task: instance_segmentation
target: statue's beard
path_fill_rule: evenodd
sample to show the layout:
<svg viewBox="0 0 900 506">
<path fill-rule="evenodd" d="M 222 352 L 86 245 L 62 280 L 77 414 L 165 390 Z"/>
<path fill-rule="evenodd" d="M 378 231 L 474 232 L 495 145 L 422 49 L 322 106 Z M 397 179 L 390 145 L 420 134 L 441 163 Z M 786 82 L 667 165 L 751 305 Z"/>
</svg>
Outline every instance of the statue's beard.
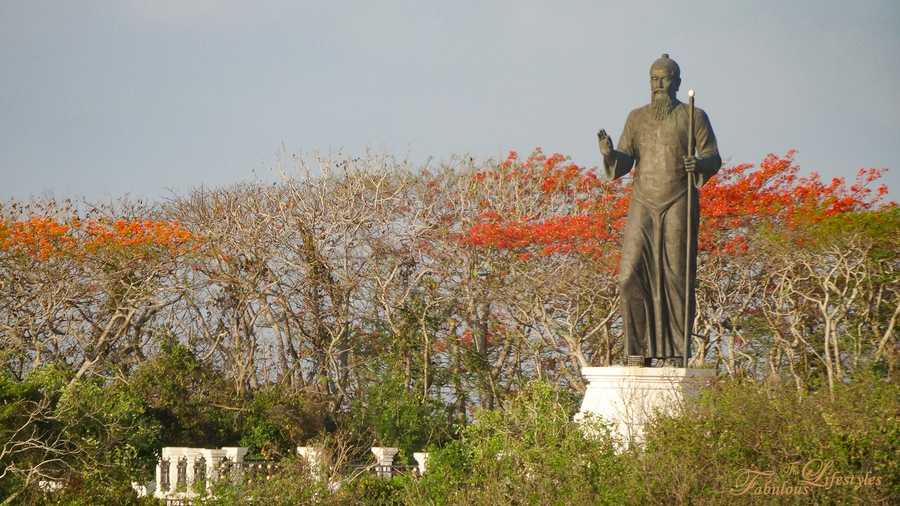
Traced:
<svg viewBox="0 0 900 506">
<path fill-rule="evenodd" d="M 659 94 L 655 94 L 652 98 L 652 103 L 655 119 L 662 120 L 668 117 L 668 116 L 674 108 L 676 100 L 667 93 L 661 93 Z"/>
</svg>

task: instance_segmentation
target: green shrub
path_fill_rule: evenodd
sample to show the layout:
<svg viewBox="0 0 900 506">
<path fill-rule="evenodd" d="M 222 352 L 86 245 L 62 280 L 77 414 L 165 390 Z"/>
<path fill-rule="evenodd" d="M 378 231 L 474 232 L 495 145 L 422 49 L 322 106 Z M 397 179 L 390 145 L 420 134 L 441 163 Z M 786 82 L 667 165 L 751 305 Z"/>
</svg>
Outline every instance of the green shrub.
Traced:
<svg viewBox="0 0 900 506">
<path fill-rule="evenodd" d="M 241 434 L 239 445 L 249 448 L 249 455 L 272 459 L 287 455 L 292 455 L 299 443 L 313 437 L 324 429 L 326 420 L 324 404 L 315 398 L 298 391 L 293 391 L 280 385 L 271 385 L 257 390 L 244 411 L 239 414 L 238 418 L 240 425 L 238 429 Z"/>
<path fill-rule="evenodd" d="M 849 384 L 837 387 L 833 400 L 825 390 L 801 397 L 794 388 L 764 385 L 750 381 L 722 381 L 693 402 L 679 416 L 659 417 L 649 425 L 644 451 L 629 454 L 635 463 L 636 474 L 631 476 L 632 489 L 640 492 L 637 497 L 654 498 L 668 504 L 688 504 L 700 497 L 707 504 L 753 503 L 770 501 L 789 503 L 858 503 L 879 504 L 898 497 L 898 466 L 896 457 L 900 440 L 900 424 L 897 417 L 900 391 L 895 383 L 864 373 Z M 804 465 L 811 475 L 815 469 L 825 469 L 828 476 L 880 476 L 881 485 L 856 487 L 844 485 L 802 487 Z M 773 494 L 772 489 L 780 485 L 784 495 Z M 772 473 L 771 480 L 763 473 Z"/>
<path fill-rule="evenodd" d="M 548 383 L 530 382 L 501 409 L 480 411 L 473 422 L 452 439 L 441 404 L 429 404 L 390 381 L 372 387 L 366 404 L 354 406 L 361 419 L 346 421 L 362 434 L 378 433 L 382 442 L 404 445 L 408 453 L 440 440 L 444 445 L 431 451 L 426 475 L 418 480 L 402 475 L 385 481 L 369 473 L 344 480 L 337 492 L 312 477 L 295 456 L 282 461 L 283 471 L 276 477 L 254 483 L 218 483 L 209 504 L 242 504 L 251 500 L 266 504 L 567 504 L 893 504 L 900 500 L 900 388 L 890 377 L 863 372 L 833 391 L 799 392 L 790 386 L 761 384 L 748 379 L 718 381 L 676 415 L 657 417 L 647 425 L 644 446 L 619 452 L 607 427 L 599 423 L 573 424 L 574 397 Z M 57 467 L 47 467 L 65 482 L 64 490 L 50 495 L 39 491 L 33 482 L 26 488 L 22 473 L 10 472 L 0 482 L 0 493 L 20 504 L 137 504 L 128 482 L 137 476 L 149 476 L 156 448 L 163 445 L 161 423 L 136 391 L 135 386 L 89 378 L 69 384 L 71 370 L 45 366 L 23 380 L 0 376 L 0 437 L 11 442 L 30 412 L 39 414 L 32 423 L 45 442 L 60 451 Z M 316 403 L 272 387 L 251 399 L 231 421 L 244 440 L 259 445 L 295 446 L 294 439 L 316 429 L 319 418 L 308 418 Z M 47 456 L 38 450 L 3 456 L 2 465 L 26 469 Z M 870 477 L 868 484 L 844 483 L 844 478 Z"/>
<path fill-rule="evenodd" d="M 567 396 L 547 383 L 534 382 L 527 385 L 511 402 L 505 410 L 483 411 L 478 414 L 474 423 L 465 429 L 460 440 L 432 453 L 426 475 L 407 489 L 407 502 L 411 504 L 618 504 L 624 500 L 623 490 L 615 485 L 615 479 L 625 472 L 606 427 L 595 423 L 588 431 L 571 420 L 576 408 Z"/>
<path fill-rule="evenodd" d="M 221 375 L 209 367 L 205 367 L 189 348 L 172 340 L 163 342 L 159 353 L 135 369 L 128 380 L 129 388 L 148 405 L 148 413 L 160 422 L 162 429 L 161 438 L 165 446 L 214 447 L 237 443 L 241 435 L 238 429 L 237 415 L 242 407 L 227 395 L 231 388 Z"/>
<path fill-rule="evenodd" d="M 373 383 L 352 403 L 350 411 L 343 421 L 345 426 L 352 433 L 357 445 L 365 451 L 361 452 L 370 456 L 368 448 L 372 446 L 398 447 L 402 451 L 395 458 L 395 463 L 412 463 L 412 452 L 421 451 L 429 446 L 439 445 L 449 440 L 453 432 L 447 407 L 440 402 L 409 390 L 399 377 L 390 375 L 384 381 Z"/>
<path fill-rule="evenodd" d="M 280 462 L 281 470 L 271 478 L 251 482 L 243 480 L 232 483 L 224 480 L 214 484 L 211 495 L 203 500 L 202 505 L 226 506 L 249 503 L 271 505 L 332 504 L 334 499 L 326 484 L 314 478 L 303 460 L 297 457 L 289 457 Z"/>
<path fill-rule="evenodd" d="M 73 372 L 65 367 L 48 366 L 34 371 L 21 382 L 7 376 L 0 378 L 0 438 L 7 447 L 19 450 L 8 454 L 0 462 L 5 475 L 0 482 L 0 492 L 22 504 L 54 502 L 60 504 L 121 504 L 134 495 L 130 487 L 130 480 L 149 474 L 155 461 L 154 452 L 159 446 L 160 425 L 147 414 L 144 403 L 119 382 L 109 383 L 98 377 L 83 378 L 72 383 Z M 64 489 L 49 496 L 39 489 L 37 482 L 42 479 L 64 483 Z"/>
<path fill-rule="evenodd" d="M 340 494 L 341 499 L 349 504 L 359 504 L 369 506 L 399 506 L 405 504 L 404 491 L 412 482 L 408 476 L 402 475 L 396 475 L 388 479 L 382 478 L 374 474 L 366 473 L 346 483 Z"/>
<path fill-rule="evenodd" d="M 480 413 L 475 422 L 464 431 L 461 438 L 432 453 L 426 475 L 406 489 L 407 504 L 778 504 L 896 504 L 900 472 L 896 457 L 900 440 L 900 392 L 895 382 L 864 373 L 848 384 L 837 387 L 833 400 L 825 390 L 801 397 L 794 388 L 765 385 L 747 380 L 722 380 L 686 406 L 681 414 L 657 417 L 647 426 L 645 446 L 615 453 L 614 443 L 600 425 L 598 438 L 585 437 L 585 431 L 570 421 L 573 409 L 557 398 L 552 386 L 538 383 L 529 385 L 505 410 Z M 872 483 L 858 486 L 839 480 L 870 476 Z M 817 484 L 801 490 L 805 464 L 807 480 Z M 766 484 L 766 473 L 771 472 L 774 479 Z"/>
</svg>

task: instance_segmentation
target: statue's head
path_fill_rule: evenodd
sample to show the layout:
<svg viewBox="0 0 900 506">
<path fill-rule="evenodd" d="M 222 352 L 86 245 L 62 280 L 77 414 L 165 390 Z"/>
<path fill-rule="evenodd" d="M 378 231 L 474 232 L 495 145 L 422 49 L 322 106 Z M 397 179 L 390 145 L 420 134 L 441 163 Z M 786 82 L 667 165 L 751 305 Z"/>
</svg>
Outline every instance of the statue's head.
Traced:
<svg viewBox="0 0 900 506">
<path fill-rule="evenodd" d="M 654 61 L 650 68 L 651 98 L 656 97 L 658 93 L 664 93 L 674 99 L 681 82 L 680 75 L 680 69 L 677 63 L 673 60 L 669 58 L 669 55 L 664 53 L 661 57 Z"/>
<path fill-rule="evenodd" d="M 651 101 L 656 107 L 658 118 L 662 118 L 668 114 L 674 106 L 676 102 L 676 94 L 681 83 L 679 66 L 675 61 L 669 58 L 669 55 L 664 53 L 661 57 L 654 61 L 650 68 Z"/>
</svg>

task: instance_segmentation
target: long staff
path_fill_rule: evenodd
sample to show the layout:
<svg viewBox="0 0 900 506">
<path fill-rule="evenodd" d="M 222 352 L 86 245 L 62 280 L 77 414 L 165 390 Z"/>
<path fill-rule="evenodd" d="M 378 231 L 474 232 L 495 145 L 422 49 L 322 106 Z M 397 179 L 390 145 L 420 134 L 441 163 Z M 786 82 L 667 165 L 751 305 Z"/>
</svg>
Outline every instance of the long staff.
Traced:
<svg viewBox="0 0 900 506">
<path fill-rule="evenodd" d="M 691 308 L 691 302 L 693 298 L 693 281 L 691 273 L 693 250 L 693 219 L 694 171 L 688 171 L 687 176 L 687 204 L 686 243 L 685 298 L 683 334 L 683 367 L 687 368 L 690 355 L 690 348 Z M 689 119 L 688 156 L 693 157 L 695 152 L 694 121 L 695 106 L 694 101 L 694 90 L 688 90 L 689 99 Z"/>
</svg>

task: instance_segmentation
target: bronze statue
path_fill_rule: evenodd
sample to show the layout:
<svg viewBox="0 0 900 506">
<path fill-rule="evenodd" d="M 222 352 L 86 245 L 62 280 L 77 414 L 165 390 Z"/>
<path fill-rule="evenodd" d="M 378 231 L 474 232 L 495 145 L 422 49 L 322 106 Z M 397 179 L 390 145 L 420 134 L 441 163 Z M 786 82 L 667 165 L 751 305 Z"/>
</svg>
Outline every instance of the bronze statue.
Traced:
<svg viewBox="0 0 900 506">
<path fill-rule="evenodd" d="M 664 53 L 650 68 L 651 103 L 630 112 L 616 150 L 604 130 L 598 131 L 598 140 L 607 177 L 611 179 L 621 177 L 634 169 L 633 192 L 624 233 L 619 275 L 622 315 L 629 364 L 646 365 L 686 365 L 690 352 L 689 340 L 694 314 L 693 280 L 696 276 L 696 248 L 699 202 L 694 187 L 698 188 L 719 170 L 721 163 L 714 134 L 707 115 L 700 109 L 682 103 L 675 97 L 681 82 L 679 65 Z M 693 153 L 695 139 L 697 154 Z"/>
</svg>

